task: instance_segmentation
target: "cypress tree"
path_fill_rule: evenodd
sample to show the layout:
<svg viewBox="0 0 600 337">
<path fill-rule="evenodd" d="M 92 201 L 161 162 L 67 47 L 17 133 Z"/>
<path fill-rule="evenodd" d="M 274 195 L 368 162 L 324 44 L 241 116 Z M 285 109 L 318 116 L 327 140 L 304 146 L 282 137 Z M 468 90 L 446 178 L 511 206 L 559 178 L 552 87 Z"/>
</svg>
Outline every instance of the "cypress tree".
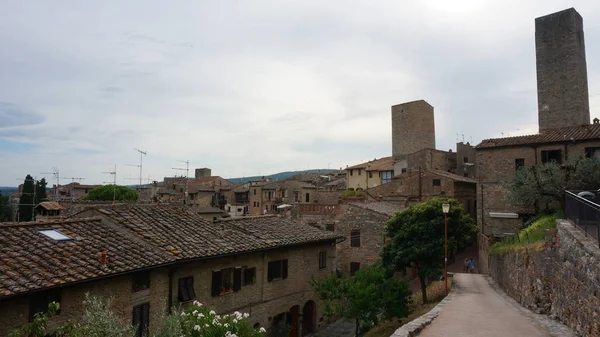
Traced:
<svg viewBox="0 0 600 337">
<path fill-rule="evenodd" d="M 23 187 L 22 194 L 19 200 L 19 221 L 30 221 L 34 220 L 34 205 L 33 205 L 35 201 L 34 197 L 35 185 L 33 177 L 27 175 L 24 182 Z"/>
</svg>

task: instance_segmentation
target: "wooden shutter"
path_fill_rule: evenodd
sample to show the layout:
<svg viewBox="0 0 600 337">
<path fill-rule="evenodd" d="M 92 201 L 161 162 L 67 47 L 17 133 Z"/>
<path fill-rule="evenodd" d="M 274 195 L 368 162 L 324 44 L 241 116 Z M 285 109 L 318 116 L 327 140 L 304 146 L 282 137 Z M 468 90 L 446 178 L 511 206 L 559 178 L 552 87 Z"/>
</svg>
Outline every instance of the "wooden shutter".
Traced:
<svg viewBox="0 0 600 337">
<path fill-rule="evenodd" d="M 178 282 L 178 298 L 179 302 L 182 302 L 186 300 L 187 298 L 187 292 L 185 284 L 185 279 L 179 279 Z"/>
<path fill-rule="evenodd" d="M 269 262 L 268 265 L 268 282 L 274 281 L 273 280 L 273 270 L 274 264 L 273 262 Z"/>
<path fill-rule="evenodd" d="M 213 271 L 212 276 L 212 290 L 211 294 L 213 297 L 219 295 L 222 279 L 222 272 L 220 271 Z"/>
<path fill-rule="evenodd" d="M 240 290 L 241 289 L 242 281 L 242 268 L 239 267 L 234 269 L 233 278 L 233 291 L 235 292 Z"/>
<path fill-rule="evenodd" d="M 189 296 L 188 300 L 192 300 L 196 298 L 194 288 L 194 281 L 193 277 L 188 277 L 187 280 L 187 291 Z"/>
<path fill-rule="evenodd" d="M 288 260 L 286 259 L 282 261 L 282 279 L 286 279 L 288 276 Z"/>
<path fill-rule="evenodd" d="M 133 307 L 132 318 L 133 327 L 134 325 L 137 329 L 135 335 L 137 337 L 146 336 L 148 331 L 149 321 L 149 303 L 143 303 L 145 304 L 138 305 Z"/>
</svg>

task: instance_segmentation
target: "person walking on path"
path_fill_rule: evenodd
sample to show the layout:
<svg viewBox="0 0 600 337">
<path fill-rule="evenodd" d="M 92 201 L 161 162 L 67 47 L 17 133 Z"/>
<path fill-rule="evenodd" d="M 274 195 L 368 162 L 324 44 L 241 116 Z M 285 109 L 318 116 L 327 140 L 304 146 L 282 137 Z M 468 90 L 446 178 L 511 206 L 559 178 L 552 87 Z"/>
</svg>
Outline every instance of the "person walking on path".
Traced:
<svg viewBox="0 0 600 337">
<path fill-rule="evenodd" d="M 467 273 L 469 272 L 469 268 L 470 262 L 469 258 L 465 258 L 464 261 L 464 263 L 463 272 Z"/>
<path fill-rule="evenodd" d="M 469 261 L 469 271 L 470 273 L 474 273 L 475 267 L 475 263 L 473 258 L 472 257 Z"/>
</svg>

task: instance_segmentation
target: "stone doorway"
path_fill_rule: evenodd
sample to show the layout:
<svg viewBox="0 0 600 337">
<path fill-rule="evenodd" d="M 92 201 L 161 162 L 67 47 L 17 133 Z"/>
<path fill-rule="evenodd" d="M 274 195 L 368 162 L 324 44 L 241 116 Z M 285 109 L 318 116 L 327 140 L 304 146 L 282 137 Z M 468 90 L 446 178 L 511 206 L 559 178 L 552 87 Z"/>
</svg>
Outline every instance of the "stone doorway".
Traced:
<svg viewBox="0 0 600 337">
<path fill-rule="evenodd" d="M 305 336 L 316 331 L 316 305 L 314 301 L 310 300 L 303 306 L 302 317 L 302 336 Z"/>
</svg>

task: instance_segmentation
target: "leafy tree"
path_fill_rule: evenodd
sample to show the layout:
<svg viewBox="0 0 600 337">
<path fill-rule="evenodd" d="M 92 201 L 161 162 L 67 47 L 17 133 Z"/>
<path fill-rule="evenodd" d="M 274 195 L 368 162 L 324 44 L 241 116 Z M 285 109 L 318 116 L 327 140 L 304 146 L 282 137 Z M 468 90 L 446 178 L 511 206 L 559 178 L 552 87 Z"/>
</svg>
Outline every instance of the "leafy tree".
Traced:
<svg viewBox="0 0 600 337">
<path fill-rule="evenodd" d="M 34 194 L 35 186 L 33 177 L 27 175 L 24 182 L 23 187 L 22 194 L 19 201 L 19 221 L 30 221 L 34 220 L 34 201 L 35 203 Z"/>
<path fill-rule="evenodd" d="M 347 278 L 341 278 L 334 274 L 321 281 L 312 278 L 311 283 L 317 294 L 325 303 L 325 314 L 334 315 L 355 321 L 356 336 L 358 336 L 361 322 L 376 325 L 380 318 L 403 317 L 408 314 L 408 301 L 409 291 L 405 282 L 387 277 L 385 269 L 378 264 L 360 269 L 355 275 Z"/>
<path fill-rule="evenodd" d="M 135 190 L 125 186 L 114 185 L 106 185 L 92 189 L 84 199 L 84 200 L 107 201 L 112 201 L 114 196 L 114 200 L 119 201 L 134 201 L 138 200 L 138 192 Z"/>
<path fill-rule="evenodd" d="M 564 190 L 596 190 L 600 188 L 600 160 L 593 158 L 578 158 L 569 161 L 562 165 L 555 162 L 550 162 L 536 165 L 528 168 L 522 167 L 517 171 L 515 176 L 510 183 L 510 196 L 512 204 L 517 207 L 534 210 L 536 213 L 542 210 L 552 208 L 554 204 L 564 208 Z"/>
<path fill-rule="evenodd" d="M 44 177 L 41 180 L 36 182 L 35 187 L 35 204 L 39 204 L 39 202 L 46 200 L 47 200 L 47 196 L 46 189 L 47 183 Z"/>
<path fill-rule="evenodd" d="M 396 214 L 386 225 L 386 235 L 391 238 L 384 248 L 382 254 L 382 261 L 388 272 L 399 271 L 408 267 L 416 267 L 421 287 L 423 303 L 427 303 L 427 280 L 431 280 L 440 275 L 444 260 L 444 215 L 442 209 L 442 203 L 450 203 L 450 210 L 448 214 L 448 252 L 465 248 L 473 242 L 477 229 L 471 216 L 467 214 L 461 204 L 455 199 L 438 198 L 411 206 Z"/>
<path fill-rule="evenodd" d="M 12 330 L 9 335 L 11 337 L 34 337 L 57 336 L 55 337 L 71 336 L 77 327 L 73 321 L 52 329 L 48 327 L 48 320 L 57 314 L 60 308 L 60 304 L 52 301 L 48 306 L 48 313 L 35 313 L 33 321 L 17 329 Z"/>
<path fill-rule="evenodd" d="M 2 222 L 9 221 L 11 214 L 11 207 L 9 201 L 9 196 L 5 195 L 3 195 L 0 190 L 0 222 Z"/>
</svg>

